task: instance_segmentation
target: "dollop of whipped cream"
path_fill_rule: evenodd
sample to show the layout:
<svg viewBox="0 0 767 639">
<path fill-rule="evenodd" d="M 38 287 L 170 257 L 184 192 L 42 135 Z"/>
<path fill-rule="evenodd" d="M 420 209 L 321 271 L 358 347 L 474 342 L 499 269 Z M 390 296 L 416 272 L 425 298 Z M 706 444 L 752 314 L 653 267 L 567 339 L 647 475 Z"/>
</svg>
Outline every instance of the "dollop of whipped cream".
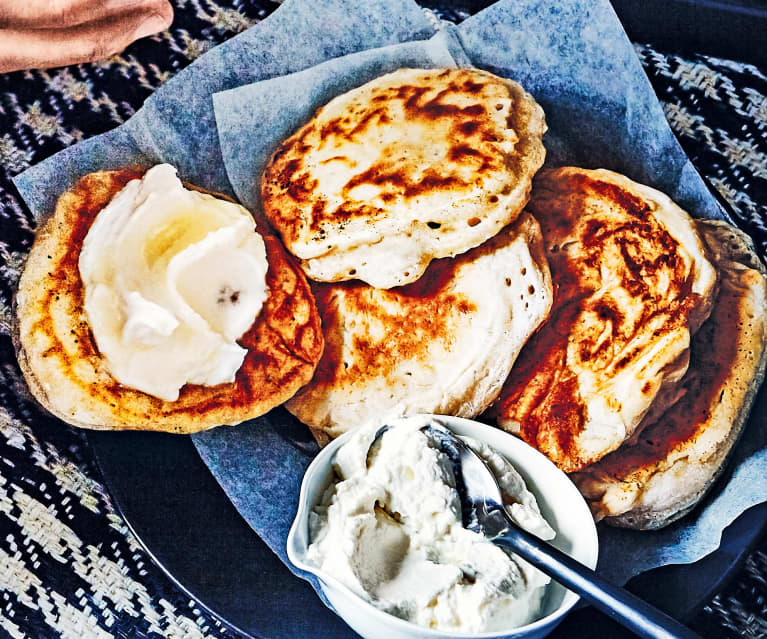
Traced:
<svg viewBox="0 0 767 639">
<path fill-rule="evenodd" d="M 214 385 L 232 382 L 248 351 L 235 342 L 252 326 L 267 296 L 266 277 L 268 266 L 263 239 L 256 231 L 253 216 L 242 206 L 184 188 L 173 167 L 163 163 L 148 170 L 142 179 L 130 181 L 97 215 L 84 240 L 79 259 L 79 270 L 83 285 L 85 312 L 97 345 L 113 377 L 123 384 L 168 401 L 176 401 L 184 384 Z"/>
<path fill-rule="evenodd" d="M 381 610 L 423 626 L 444 630 L 470 632 L 505 630 L 524 625 L 538 617 L 548 577 L 522 560 L 462 526 L 460 501 L 451 463 L 422 428 L 432 420 L 417 416 L 386 421 L 393 426 L 383 434 L 370 457 L 367 453 L 380 424 L 363 425 L 337 453 L 333 464 L 337 477 L 310 516 L 310 544 L 306 558 Z M 474 439 L 463 439 L 486 461 L 499 482 L 508 514 L 521 526 L 544 540 L 554 538 L 554 531 L 542 517 L 534 497 L 512 465 L 496 451 Z"/>
</svg>

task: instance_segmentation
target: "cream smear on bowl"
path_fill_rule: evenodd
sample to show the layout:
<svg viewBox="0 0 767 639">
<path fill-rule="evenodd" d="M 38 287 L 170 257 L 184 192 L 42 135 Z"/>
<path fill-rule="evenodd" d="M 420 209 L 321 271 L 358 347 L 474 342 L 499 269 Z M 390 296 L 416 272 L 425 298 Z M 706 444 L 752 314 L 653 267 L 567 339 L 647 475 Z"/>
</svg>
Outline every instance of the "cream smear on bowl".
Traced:
<svg viewBox="0 0 767 639">
<path fill-rule="evenodd" d="M 504 551 L 481 535 L 462 528 L 460 504 L 451 463 L 421 427 L 433 422 L 428 416 L 391 420 L 391 426 L 368 455 L 379 425 L 362 426 L 337 452 L 333 463 L 336 476 L 309 517 L 310 543 L 305 559 L 381 610 L 411 622 L 434 629 L 469 632 L 491 631 L 521 626 L 539 617 L 548 577 L 519 558 Z M 511 464 L 493 449 L 473 439 L 463 438 L 488 464 L 500 484 L 508 514 L 522 527 L 544 539 L 552 539 L 555 533 L 541 515 L 535 499 Z"/>
</svg>

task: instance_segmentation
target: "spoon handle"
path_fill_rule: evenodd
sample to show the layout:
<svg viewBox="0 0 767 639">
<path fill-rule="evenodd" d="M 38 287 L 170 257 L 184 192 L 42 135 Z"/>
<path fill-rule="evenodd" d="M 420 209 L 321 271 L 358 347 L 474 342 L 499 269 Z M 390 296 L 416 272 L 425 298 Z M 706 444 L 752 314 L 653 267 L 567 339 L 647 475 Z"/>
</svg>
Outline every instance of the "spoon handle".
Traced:
<svg viewBox="0 0 767 639">
<path fill-rule="evenodd" d="M 509 549 L 566 587 L 579 595 L 612 618 L 638 635 L 650 639 L 701 639 L 699 636 L 671 617 L 622 588 L 611 584 L 591 570 L 557 549 L 517 526 L 513 524 L 507 531 L 493 539 L 493 543 Z"/>
</svg>

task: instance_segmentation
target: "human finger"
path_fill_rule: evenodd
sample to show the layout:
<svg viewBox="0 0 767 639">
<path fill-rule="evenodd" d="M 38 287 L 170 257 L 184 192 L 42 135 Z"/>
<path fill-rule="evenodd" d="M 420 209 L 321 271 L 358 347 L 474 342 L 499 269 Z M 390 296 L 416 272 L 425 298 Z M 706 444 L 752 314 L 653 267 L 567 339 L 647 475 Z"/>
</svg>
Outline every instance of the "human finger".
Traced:
<svg viewBox="0 0 767 639">
<path fill-rule="evenodd" d="M 168 29 L 174 14 L 169 4 L 166 8 L 148 15 L 142 12 L 123 14 L 116 19 L 112 18 L 61 29 L 0 29 L 0 73 L 24 69 L 47 68 L 104 59 L 122 50 L 135 40 Z"/>
<path fill-rule="evenodd" d="M 98 21 L 128 13 L 139 13 L 143 12 L 147 14 L 163 11 L 162 5 L 170 6 L 167 0 L 22 0 L 0 0 L 0 28 L 31 29 L 60 29 Z"/>
</svg>

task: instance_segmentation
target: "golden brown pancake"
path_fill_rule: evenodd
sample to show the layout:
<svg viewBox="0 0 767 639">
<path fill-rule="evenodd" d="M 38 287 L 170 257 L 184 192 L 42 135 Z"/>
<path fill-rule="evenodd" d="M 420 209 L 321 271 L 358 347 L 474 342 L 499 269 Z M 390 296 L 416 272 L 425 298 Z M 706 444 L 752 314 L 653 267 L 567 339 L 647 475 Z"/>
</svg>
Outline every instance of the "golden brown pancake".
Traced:
<svg viewBox="0 0 767 639">
<path fill-rule="evenodd" d="M 96 346 L 83 309 L 83 290 L 78 264 L 82 243 L 96 215 L 126 183 L 143 175 L 142 171 L 128 169 L 86 175 L 59 199 L 54 215 L 40 229 L 23 273 L 16 298 L 17 327 L 16 342 L 18 361 L 32 392 L 45 408 L 71 425 L 96 429 L 135 429 L 190 433 L 225 424 L 235 424 L 262 414 L 285 401 L 310 379 L 323 349 L 320 321 L 309 287 L 301 271 L 274 236 L 264 235 L 268 265 L 266 278 L 269 295 L 256 321 L 238 342 L 249 351 L 233 383 L 209 387 L 194 385 L 183 386 L 178 401 L 168 402 L 122 385 L 112 378 Z"/>
<path fill-rule="evenodd" d="M 313 380 L 285 406 L 311 428 L 321 444 L 373 417 L 378 418 L 390 411 L 410 413 L 424 412 L 473 417 L 482 412 L 497 395 L 521 347 L 548 314 L 552 299 L 552 288 L 538 223 L 525 213 L 513 224 L 484 244 L 458 257 L 434 261 L 416 283 L 392 289 L 377 289 L 359 282 L 312 285 L 323 322 L 326 348 Z"/>
<path fill-rule="evenodd" d="M 691 218 L 663 194 L 610 171 L 592 171 L 570 167 L 542 173 L 535 181 L 528 209 L 540 222 L 556 292 L 551 317 L 526 345 L 490 413 L 500 425 L 542 451 L 561 468 L 570 473 L 595 462 L 641 430 L 643 420 L 659 413 L 679 398 L 678 383 L 687 369 L 690 338 L 709 314 L 717 278 Z"/>
<path fill-rule="evenodd" d="M 682 383 L 684 396 L 655 423 L 646 428 L 633 446 L 625 445 L 588 468 L 571 476 L 589 502 L 596 519 L 615 526 L 643 529 L 660 528 L 680 518 L 697 504 L 720 474 L 743 428 L 765 371 L 767 330 L 767 272 L 756 256 L 752 243 L 743 233 L 723 222 L 698 221 L 698 226 L 708 245 L 720 274 L 719 294 L 710 317 L 696 334 L 692 343 L 690 368 Z"/>
<path fill-rule="evenodd" d="M 477 69 L 400 69 L 335 98 L 276 150 L 262 178 L 262 199 L 265 213 L 311 279 L 329 282 L 359 279 L 382 289 L 415 282 L 432 259 L 457 255 L 488 240 L 519 215 L 528 199 L 532 177 L 542 164 L 546 153 L 540 138 L 546 130 L 542 108 L 518 84 Z"/>
</svg>

